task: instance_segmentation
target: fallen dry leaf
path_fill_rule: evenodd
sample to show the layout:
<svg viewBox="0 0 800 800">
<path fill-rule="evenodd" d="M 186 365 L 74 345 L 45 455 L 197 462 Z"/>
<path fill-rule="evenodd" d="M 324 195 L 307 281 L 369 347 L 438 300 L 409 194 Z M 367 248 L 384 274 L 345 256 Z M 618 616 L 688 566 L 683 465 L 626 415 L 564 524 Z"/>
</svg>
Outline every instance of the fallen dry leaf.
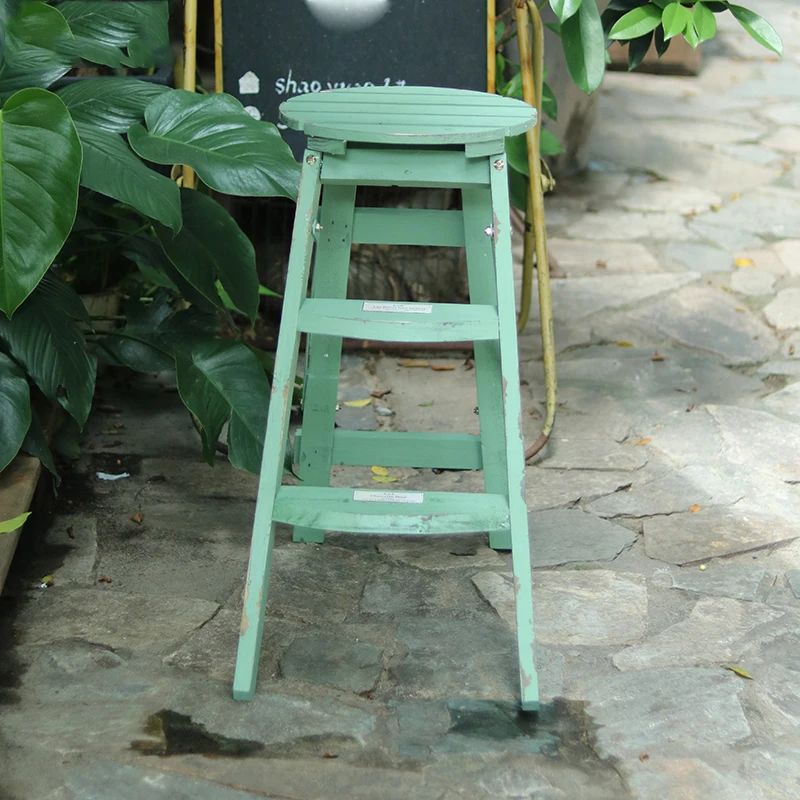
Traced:
<svg viewBox="0 0 800 800">
<path fill-rule="evenodd" d="M 371 403 L 371 397 L 350 401 L 346 401 L 342 404 L 345 406 L 359 408 L 363 408 Z"/>
<path fill-rule="evenodd" d="M 66 528 L 66 532 L 67 536 L 71 539 L 75 539 L 75 536 L 73 530 L 73 526 L 71 525 Z"/>
<path fill-rule="evenodd" d="M 98 578 L 98 582 L 103 583 L 111 584 L 112 580 L 104 575 L 100 575 Z"/>
<path fill-rule="evenodd" d="M 634 446 L 642 446 L 648 444 L 652 439 L 652 437 L 646 437 L 641 439 L 634 443 Z"/>
<path fill-rule="evenodd" d="M 52 587 L 54 584 L 54 577 L 52 574 L 48 574 L 41 579 L 40 584 L 42 588 L 48 587 Z"/>
<path fill-rule="evenodd" d="M 714 212 L 718 212 L 722 209 L 722 205 L 720 204 L 711 204 L 710 209 Z"/>
<path fill-rule="evenodd" d="M 603 269 L 607 268 L 607 262 L 604 260 L 597 260 L 595 266 L 596 268 Z"/>
<path fill-rule="evenodd" d="M 138 511 L 130 517 L 131 521 L 135 522 L 137 524 L 142 524 L 144 518 L 142 511 Z"/>
<path fill-rule="evenodd" d="M 632 348 L 635 346 L 631 343 L 623 340 L 624 341 L 618 341 L 616 342 L 616 346 L 621 347 Z"/>
<path fill-rule="evenodd" d="M 750 267 L 754 267 L 755 263 L 752 259 L 748 258 L 737 258 L 734 263 L 736 267 L 743 268 Z"/>
<path fill-rule="evenodd" d="M 455 370 L 455 365 L 432 365 L 431 368 L 434 371 L 451 371 Z"/>
<path fill-rule="evenodd" d="M 690 513 L 695 513 L 701 510 L 701 506 L 698 504 L 693 504 L 690 509 Z"/>
<path fill-rule="evenodd" d="M 429 362 L 422 360 L 409 359 L 401 362 L 398 362 L 399 366 L 407 368 L 429 368 L 430 366 Z"/>
<path fill-rule="evenodd" d="M 753 680 L 753 677 L 745 670 L 736 666 L 730 665 L 726 665 L 722 668 L 733 672 L 738 676 L 748 680 Z"/>
<path fill-rule="evenodd" d="M 110 429 L 104 430 L 101 433 L 104 435 L 119 435 L 123 432 L 121 430 L 114 428 Z"/>
<path fill-rule="evenodd" d="M 431 401 L 418 404 L 419 407 L 431 407 L 433 406 L 435 401 Z"/>
<path fill-rule="evenodd" d="M 380 483 L 391 483 L 399 481 L 399 478 L 395 477 L 379 475 L 373 475 L 373 481 Z"/>
<path fill-rule="evenodd" d="M 640 755 L 639 754 L 639 759 L 642 763 L 643 762 L 649 759 L 649 755 L 645 753 Z"/>
<path fill-rule="evenodd" d="M 464 363 L 465 370 L 470 370 L 474 369 L 474 361 L 472 358 L 468 358 Z"/>
<path fill-rule="evenodd" d="M 736 201 L 740 199 L 742 195 L 740 194 L 742 193 L 734 193 L 731 198 L 732 201 Z"/>
<path fill-rule="evenodd" d="M 387 390 L 374 391 L 370 392 L 371 397 L 379 399 L 383 399 L 387 395 L 391 393 L 392 389 L 385 389 Z"/>
<path fill-rule="evenodd" d="M 383 476 L 387 476 L 389 475 L 388 471 L 385 467 L 381 466 L 371 466 L 371 470 L 374 475 Z"/>
<path fill-rule="evenodd" d="M 665 361 L 665 357 L 657 352 L 651 357 L 651 361 L 657 362 L 661 362 Z"/>
<path fill-rule="evenodd" d="M 795 345 L 791 344 L 788 349 L 788 353 L 791 357 L 795 354 L 796 350 Z"/>
<path fill-rule="evenodd" d="M 747 311 L 746 307 L 739 305 L 738 304 L 735 308 L 736 311 L 739 312 L 745 312 Z"/>
</svg>

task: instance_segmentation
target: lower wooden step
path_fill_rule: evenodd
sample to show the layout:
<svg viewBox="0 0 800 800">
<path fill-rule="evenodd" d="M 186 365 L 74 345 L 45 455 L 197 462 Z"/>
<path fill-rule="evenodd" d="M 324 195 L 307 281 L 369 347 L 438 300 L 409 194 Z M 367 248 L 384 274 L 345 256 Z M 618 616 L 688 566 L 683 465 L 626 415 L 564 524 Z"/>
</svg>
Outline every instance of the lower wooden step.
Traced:
<svg viewBox="0 0 800 800">
<path fill-rule="evenodd" d="M 427 492 L 293 486 L 281 486 L 277 495 L 273 515 L 274 521 L 301 527 L 343 532 L 417 535 L 422 534 L 445 534 L 507 531 L 510 525 L 508 500 L 504 495 L 475 493 Z"/>
</svg>

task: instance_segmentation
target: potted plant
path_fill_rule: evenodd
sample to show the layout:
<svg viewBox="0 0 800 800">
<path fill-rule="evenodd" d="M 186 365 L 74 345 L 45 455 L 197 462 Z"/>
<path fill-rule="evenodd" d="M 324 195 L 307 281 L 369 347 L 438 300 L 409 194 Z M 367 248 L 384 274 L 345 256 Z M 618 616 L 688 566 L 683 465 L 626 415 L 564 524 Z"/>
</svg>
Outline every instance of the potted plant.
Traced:
<svg viewBox="0 0 800 800">
<path fill-rule="evenodd" d="M 229 457 L 235 466 L 258 471 L 268 396 L 269 357 L 245 343 L 236 320 L 255 320 L 260 292 L 252 245 L 210 190 L 230 195 L 296 197 L 300 169 L 274 125 L 254 120 L 232 96 L 205 96 L 121 76 L 90 78 L 51 90 L 76 64 L 103 64 L 116 71 L 125 65 L 152 65 L 167 36 L 168 0 L 102 3 L 71 0 L 60 3 L 4 0 L 0 5 L 5 32 L 0 60 L 0 209 L 0 471 L 21 449 L 37 457 L 55 474 L 55 465 L 31 399 L 37 392 L 61 406 L 78 429 L 87 421 L 94 392 L 97 359 L 139 370 L 175 369 L 180 396 L 198 423 L 206 459 L 212 463 L 221 429 L 228 422 Z M 127 296 L 121 326 L 101 332 L 75 291 L 83 284 L 99 284 L 122 284 Z M 181 189 L 164 172 L 176 163 L 190 166 L 201 180 L 198 190 Z M 86 345 L 96 342 L 96 356 Z"/>
</svg>

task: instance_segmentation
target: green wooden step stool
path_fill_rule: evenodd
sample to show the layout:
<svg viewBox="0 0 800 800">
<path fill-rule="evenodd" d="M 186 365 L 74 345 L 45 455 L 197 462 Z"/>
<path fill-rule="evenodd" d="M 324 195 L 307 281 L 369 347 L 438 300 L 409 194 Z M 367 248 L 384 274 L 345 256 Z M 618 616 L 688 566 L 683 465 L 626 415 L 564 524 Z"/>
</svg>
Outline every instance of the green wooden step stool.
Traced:
<svg viewBox="0 0 800 800">
<path fill-rule="evenodd" d="M 425 87 L 372 87 L 331 91 L 294 97 L 281 106 L 281 119 L 310 138 L 304 158 L 278 342 L 233 689 L 234 698 L 246 701 L 254 695 L 276 522 L 294 525 L 294 541 L 322 542 L 325 530 L 394 534 L 444 534 L 487 531 L 494 549 L 511 549 L 516 597 L 522 709 L 538 710 L 538 683 L 534 660 L 534 632 L 519 381 L 507 163 L 503 140 L 534 126 L 537 112 L 524 102 L 478 92 Z M 473 341 L 481 435 L 335 431 L 342 337 L 383 341 L 424 342 Z M 352 243 L 415 244 L 466 247 L 470 304 L 398 303 L 345 299 Z M 408 492 L 329 488 L 332 464 L 483 469 L 485 493 Z M 461 189 L 463 211 L 355 207 L 356 187 L 364 185 Z M 307 334 L 302 429 L 296 435 L 295 452 L 301 482 L 296 486 L 281 485 L 300 334 Z M 312 295 L 306 297 L 313 255 Z"/>
</svg>

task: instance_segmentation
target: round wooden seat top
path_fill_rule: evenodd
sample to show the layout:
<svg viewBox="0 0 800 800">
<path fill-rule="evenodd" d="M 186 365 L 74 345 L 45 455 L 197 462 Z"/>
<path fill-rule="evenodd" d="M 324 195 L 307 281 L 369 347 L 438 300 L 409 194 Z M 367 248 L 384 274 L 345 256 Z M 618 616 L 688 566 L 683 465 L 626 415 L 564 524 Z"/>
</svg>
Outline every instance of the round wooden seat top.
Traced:
<svg viewBox="0 0 800 800">
<path fill-rule="evenodd" d="M 433 145 L 496 141 L 505 137 L 525 132 L 536 124 L 536 110 L 523 101 L 482 92 L 432 87 L 387 86 L 338 89 L 296 96 L 280 105 L 280 119 L 291 128 L 304 132 L 306 136 L 354 142 Z"/>
</svg>

